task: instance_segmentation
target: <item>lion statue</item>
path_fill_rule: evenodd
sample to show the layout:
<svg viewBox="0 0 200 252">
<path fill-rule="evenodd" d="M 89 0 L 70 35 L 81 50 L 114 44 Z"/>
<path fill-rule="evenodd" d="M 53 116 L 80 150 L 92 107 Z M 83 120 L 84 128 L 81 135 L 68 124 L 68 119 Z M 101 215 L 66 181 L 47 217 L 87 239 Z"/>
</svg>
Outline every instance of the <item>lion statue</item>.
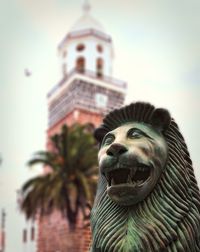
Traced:
<svg viewBox="0 0 200 252">
<path fill-rule="evenodd" d="M 92 241 L 91 252 L 161 252 L 200 252 L 200 194 L 194 174 L 190 157 L 183 136 L 182 136 L 176 123 L 167 110 L 155 107 L 148 103 L 137 102 L 111 112 L 104 118 L 103 123 L 95 132 L 95 137 L 100 142 L 100 147 L 98 156 L 100 172 L 97 193 L 91 215 Z"/>
</svg>

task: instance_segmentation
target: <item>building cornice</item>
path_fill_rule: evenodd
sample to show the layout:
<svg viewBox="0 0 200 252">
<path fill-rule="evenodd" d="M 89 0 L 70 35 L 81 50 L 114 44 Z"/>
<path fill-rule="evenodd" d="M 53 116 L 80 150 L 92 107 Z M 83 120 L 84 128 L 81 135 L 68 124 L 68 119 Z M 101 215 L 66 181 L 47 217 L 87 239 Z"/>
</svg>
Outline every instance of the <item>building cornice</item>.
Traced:
<svg viewBox="0 0 200 252">
<path fill-rule="evenodd" d="M 85 30 L 70 32 L 68 33 L 60 43 L 58 46 L 58 49 L 62 49 L 63 46 L 70 41 L 73 40 L 77 39 L 84 38 L 91 36 L 95 37 L 109 43 L 112 43 L 112 37 L 100 31 L 98 31 L 94 29 L 85 29 Z"/>
<path fill-rule="evenodd" d="M 97 77 L 95 72 L 94 72 L 87 70 L 83 72 L 85 73 L 80 73 L 78 72 L 74 69 L 56 85 L 53 87 L 47 95 L 48 100 L 49 104 L 50 102 L 61 94 L 63 90 L 70 86 L 71 82 L 72 84 L 74 80 L 82 80 L 91 83 L 91 84 L 118 91 L 125 94 L 126 93 L 127 83 L 123 81 L 107 76 Z"/>
</svg>

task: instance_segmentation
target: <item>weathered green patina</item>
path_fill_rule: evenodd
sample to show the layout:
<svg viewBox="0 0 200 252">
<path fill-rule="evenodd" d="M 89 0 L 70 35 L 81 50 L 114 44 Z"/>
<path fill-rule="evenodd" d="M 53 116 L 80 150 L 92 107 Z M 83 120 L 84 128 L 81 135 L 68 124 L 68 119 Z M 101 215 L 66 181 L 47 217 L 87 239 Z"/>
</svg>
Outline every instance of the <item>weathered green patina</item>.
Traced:
<svg viewBox="0 0 200 252">
<path fill-rule="evenodd" d="M 98 128 L 95 133 L 96 138 L 100 143 L 99 157 L 100 178 L 95 203 L 91 213 L 92 241 L 91 252 L 134 252 L 138 251 L 151 252 L 159 251 L 174 252 L 178 251 L 185 252 L 200 252 L 200 193 L 195 178 L 190 157 L 184 140 L 175 121 L 171 117 L 168 111 L 164 109 L 157 109 L 153 106 L 147 103 L 142 103 L 138 102 L 114 111 L 109 114 L 104 118 L 103 125 Z"/>
</svg>

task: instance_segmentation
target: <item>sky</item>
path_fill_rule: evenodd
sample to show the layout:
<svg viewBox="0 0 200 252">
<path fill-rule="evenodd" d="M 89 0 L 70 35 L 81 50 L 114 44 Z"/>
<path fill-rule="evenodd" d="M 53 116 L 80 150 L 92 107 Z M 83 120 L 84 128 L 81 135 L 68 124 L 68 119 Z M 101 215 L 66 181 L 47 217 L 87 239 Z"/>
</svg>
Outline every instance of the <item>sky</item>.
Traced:
<svg viewBox="0 0 200 252">
<path fill-rule="evenodd" d="M 47 106 L 46 93 L 61 79 L 59 61 L 57 55 L 57 46 L 82 13 L 80 0 L 1 0 L 0 5 L 0 26 L 1 30 L 0 47 L 0 66 L 1 70 L 0 81 L 0 116 L 1 120 L 0 129 L 0 151 L 3 161 L 0 167 L 0 209 L 5 208 L 7 215 L 6 221 L 7 243 L 7 252 L 20 252 L 21 232 L 15 224 L 21 221 L 16 203 L 16 192 L 26 179 L 37 174 L 39 169 L 28 169 L 26 164 L 34 152 L 45 148 L 45 144 L 47 124 Z M 148 101 L 157 106 L 167 108 L 176 120 L 187 143 L 194 165 L 195 173 L 200 185 L 200 160 L 198 147 L 200 120 L 200 101 L 199 97 L 200 91 L 200 18 L 199 12 L 200 4 L 199 0 L 111 0 L 107 1 L 91 0 L 91 13 L 104 27 L 107 33 L 113 37 L 115 56 L 113 77 L 126 81 L 128 85 L 126 103 L 137 100 Z M 30 77 L 25 76 L 23 71 L 27 68 L 32 72 Z"/>
</svg>

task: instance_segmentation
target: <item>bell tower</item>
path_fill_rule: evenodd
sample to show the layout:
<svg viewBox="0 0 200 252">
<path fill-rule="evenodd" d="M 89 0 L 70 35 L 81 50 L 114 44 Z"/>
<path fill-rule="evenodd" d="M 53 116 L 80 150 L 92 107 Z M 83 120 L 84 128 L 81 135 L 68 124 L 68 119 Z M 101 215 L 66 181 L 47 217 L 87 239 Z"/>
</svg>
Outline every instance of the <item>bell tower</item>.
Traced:
<svg viewBox="0 0 200 252">
<path fill-rule="evenodd" d="M 76 122 L 81 123 L 86 123 L 90 122 L 94 126 L 100 124 L 103 115 L 113 109 L 119 107 L 124 103 L 126 88 L 126 84 L 125 82 L 112 77 L 112 68 L 114 55 L 112 38 L 105 30 L 103 26 L 91 15 L 91 4 L 86 0 L 82 4 L 82 14 L 59 44 L 58 47 L 58 53 L 60 64 L 61 79 L 58 83 L 48 94 L 48 104 L 49 116 L 48 137 L 59 131 L 61 126 L 66 123 L 66 124 L 70 125 Z"/>
<path fill-rule="evenodd" d="M 100 124 L 104 114 L 115 108 L 120 107 L 124 102 L 126 90 L 126 84 L 125 82 L 112 77 L 113 54 L 113 44 L 111 36 L 107 33 L 103 27 L 91 14 L 91 7 L 89 2 L 85 0 L 82 6 L 82 15 L 67 33 L 58 46 L 58 53 L 60 64 L 60 72 L 61 76 L 59 81 L 47 95 L 48 103 L 48 119 L 47 142 L 47 149 L 52 149 L 48 140 L 53 135 L 59 132 L 63 124 L 71 125 L 75 123 L 81 123 L 79 124 L 90 123 L 94 127 Z M 84 226 L 82 213 L 80 211 L 77 221 L 76 229 L 72 233 L 66 220 L 59 212 L 55 211 L 51 215 L 39 219 L 38 224 L 38 252 L 66 251 L 81 252 L 88 252 L 91 236 L 89 227 L 82 227 Z"/>
</svg>

